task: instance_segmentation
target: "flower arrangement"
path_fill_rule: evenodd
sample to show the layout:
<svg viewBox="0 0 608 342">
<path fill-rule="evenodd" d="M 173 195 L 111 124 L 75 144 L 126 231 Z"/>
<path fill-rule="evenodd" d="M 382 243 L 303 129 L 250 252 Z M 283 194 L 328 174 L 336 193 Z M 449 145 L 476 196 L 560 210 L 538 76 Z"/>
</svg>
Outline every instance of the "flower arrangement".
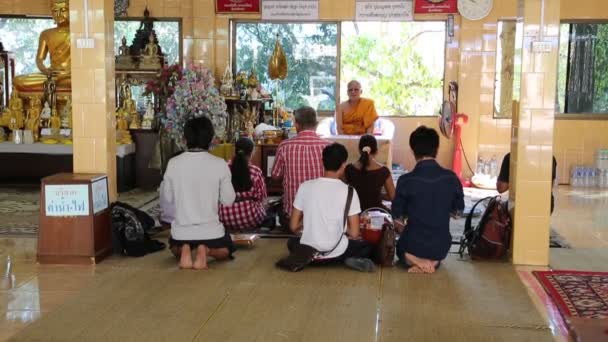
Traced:
<svg viewBox="0 0 608 342">
<path fill-rule="evenodd" d="M 196 65 L 192 65 L 182 71 L 181 78 L 176 80 L 174 88 L 172 93 L 167 100 L 165 117 L 161 119 L 161 123 L 168 135 L 175 140 L 179 147 L 184 148 L 183 130 L 186 122 L 192 118 L 205 116 L 211 119 L 214 126 L 217 138 L 222 138 L 225 132 L 227 118 L 226 105 L 218 90 L 215 86 L 214 78 L 211 71 L 205 68 Z"/>
<path fill-rule="evenodd" d="M 161 104 L 164 104 L 167 98 L 172 95 L 175 90 L 174 86 L 176 81 L 182 78 L 183 69 L 179 64 L 175 64 L 170 66 L 164 66 L 161 70 L 157 78 L 148 81 L 146 84 L 145 90 L 143 95 L 147 96 L 148 95 L 153 94 L 159 99 Z M 163 106 L 161 105 L 161 109 Z"/>
<path fill-rule="evenodd" d="M 239 88 L 247 88 L 248 86 L 248 75 L 246 71 L 244 70 L 242 70 L 238 72 L 236 78 L 236 86 Z"/>
</svg>

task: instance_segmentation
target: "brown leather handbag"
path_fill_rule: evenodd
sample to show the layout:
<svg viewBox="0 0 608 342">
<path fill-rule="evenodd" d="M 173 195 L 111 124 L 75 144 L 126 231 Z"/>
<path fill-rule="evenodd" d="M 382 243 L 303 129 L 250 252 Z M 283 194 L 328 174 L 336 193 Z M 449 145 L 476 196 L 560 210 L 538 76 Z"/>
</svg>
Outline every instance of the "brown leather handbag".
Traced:
<svg viewBox="0 0 608 342">
<path fill-rule="evenodd" d="M 365 212 L 374 210 L 375 211 L 381 211 L 389 216 L 384 218 L 384 222 L 382 226 L 382 235 L 373 252 L 373 258 L 374 262 L 380 265 L 389 267 L 393 265 L 395 254 L 395 245 L 396 235 L 391 214 L 387 210 L 377 207 L 366 209 Z"/>
<path fill-rule="evenodd" d="M 374 261 L 378 264 L 382 266 L 392 267 L 393 265 L 395 254 L 395 242 L 396 236 L 393 224 L 385 222 L 382 228 L 382 237 L 376 249 L 375 250 Z"/>
</svg>

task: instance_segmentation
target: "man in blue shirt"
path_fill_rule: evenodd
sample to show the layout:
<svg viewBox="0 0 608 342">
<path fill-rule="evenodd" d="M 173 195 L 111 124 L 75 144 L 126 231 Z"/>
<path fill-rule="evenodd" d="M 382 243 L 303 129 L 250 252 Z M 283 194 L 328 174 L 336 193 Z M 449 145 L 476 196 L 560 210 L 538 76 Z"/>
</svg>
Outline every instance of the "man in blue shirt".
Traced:
<svg viewBox="0 0 608 342">
<path fill-rule="evenodd" d="M 417 273 L 434 273 L 441 260 L 446 257 L 451 245 L 452 238 L 449 230 L 450 214 L 464 210 L 464 198 L 462 186 L 456 175 L 450 170 L 442 168 L 435 160 L 439 146 L 439 136 L 434 129 L 420 126 L 411 134 L 409 142 L 417 163 L 415 167 L 411 172 L 401 176 L 397 183 L 395 199 L 392 203 L 392 213 L 396 220 L 396 227 L 398 231 L 402 231 L 397 246 L 397 252 L 399 259 L 409 267 L 408 272 Z M 404 219 L 408 220 L 406 227 L 401 223 Z"/>
</svg>

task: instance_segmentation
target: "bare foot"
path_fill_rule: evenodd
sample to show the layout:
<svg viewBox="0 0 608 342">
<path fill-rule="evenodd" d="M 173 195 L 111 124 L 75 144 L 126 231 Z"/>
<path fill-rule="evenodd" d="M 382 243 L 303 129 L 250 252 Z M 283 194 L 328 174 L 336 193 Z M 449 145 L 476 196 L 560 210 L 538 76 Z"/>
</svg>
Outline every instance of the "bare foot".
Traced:
<svg viewBox="0 0 608 342">
<path fill-rule="evenodd" d="M 190 269 L 193 267 L 193 263 L 192 258 L 190 246 L 188 244 L 184 244 L 181 248 L 181 253 L 179 267 L 183 269 Z"/>
<path fill-rule="evenodd" d="M 406 271 L 409 273 L 424 273 L 424 271 L 417 266 L 412 266 Z"/>
<path fill-rule="evenodd" d="M 411 267 L 417 267 L 423 273 L 431 274 L 435 272 L 435 269 L 438 263 L 438 261 L 431 260 L 417 257 L 409 253 L 405 253 L 405 257 L 407 262 L 413 266 Z M 412 273 L 419 273 L 421 272 L 416 272 L 412 271 Z"/>
<path fill-rule="evenodd" d="M 204 245 L 199 245 L 197 249 L 196 257 L 195 261 L 193 265 L 194 269 L 201 270 L 208 269 L 207 260 L 207 256 L 208 248 Z"/>
</svg>

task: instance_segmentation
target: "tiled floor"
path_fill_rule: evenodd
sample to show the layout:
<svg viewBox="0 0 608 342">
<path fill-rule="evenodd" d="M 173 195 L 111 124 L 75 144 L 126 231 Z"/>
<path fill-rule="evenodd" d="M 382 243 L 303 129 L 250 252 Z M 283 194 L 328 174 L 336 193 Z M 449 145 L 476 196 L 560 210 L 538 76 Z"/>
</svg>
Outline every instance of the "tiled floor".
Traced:
<svg viewBox="0 0 608 342">
<path fill-rule="evenodd" d="M 48 266 L 35 264 L 36 240 L 31 238 L 0 238 L 0 341 L 6 340 L 40 317 L 50 317 L 63 314 L 74 305 L 73 301 L 83 297 L 80 293 L 103 285 L 98 281 L 106 276 L 112 277 L 121 272 L 139 272 L 147 269 L 146 277 L 158 272 L 169 275 L 178 270 L 163 258 L 160 265 L 152 263 L 154 269 L 150 270 L 146 259 L 111 259 L 95 267 L 79 266 Z M 608 194 L 597 190 L 583 190 L 560 187 L 557 196 L 557 208 L 552 219 L 552 225 L 573 246 L 572 250 L 551 250 L 551 268 L 608 271 Z M 262 262 L 262 256 L 271 259 L 276 257 L 273 253 L 257 257 L 261 260 L 243 262 L 243 258 L 216 270 L 212 279 L 225 270 L 249 275 L 250 279 L 230 289 L 225 296 L 229 301 L 231 294 L 248 302 L 250 294 L 264 295 L 259 290 L 259 286 L 282 291 L 272 280 L 284 283 L 289 279 L 283 274 L 278 274 L 270 267 L 259 266 L 254 262 Z M 350 285 L 362 281 L 371 281 L 374 285 L 377 277 L 339 273 L 337 281 L 350 291 L 343 295 L 331 289 L 331 302 L 342 306 L 341 311 L 352 305 L 350 297 L 356 292 L 379 289 L 378 296 L 391 295 L 404 301 L 408 294 L 399 291 L 398 283 L 403 282 L 412 286 L 421 285 L 396 270 L 380 274 L 378 286 Z M 520 267 L 517 272 L 546 324 L 537 326 L 542 330 L 549 329 L 557 341 L 566 341 L 567 332 L 558 312 L 532 277 L 530 268 Z M 467 327 L 467 329 L 478 329 L 469 336 L 478 337 L 495 329 L 499 340 L 509 340 L 507 336 L 533 341 L 541 336 L 532 331 L 527 336 L 526 327 L 515 331 L 502 331 L 501 325 L 489 319 L 504 320 L 504 326 L 518 325 L 491 310 L 486 316 L 488 322 L 476 327 Z M 444 287 L 445 295 L 462 300 L 467 297 L 467 280 L 452 272 L 456 269 L 471 272 L 466 264 L 450 259 L 440 278 L 456 281 L 457 287 Z M 377 337 L 383 336 L 388 340 L 392 340 L 401 325 L 391 317 L 386 317 L 376 323 Z M 217 306 L 204 324 L 214 328 L 206 332 L 210 336 L 221 336 L 213 334 L 227 334 L 213 316 Z M 402 307 L 384 307 L 387 314 L 408 315 Z M 164 292 L 143 294 L 155 301 L 165 296 Z M 217 317 L 230 316 L 229 309 L 222 307 Z M 305 278 L 326 279 L 315 271 Z M 305 283 L 291 284 L 297 289 L 304 288 Z M 415 297 L 403 304 L 417 305 Z M 450 312 L 444 312 L 437 317 L 449 318 Z M 450 303 L 448 310 L 460 307 L 457 300 L 452 307 Z M 522 306 L 513 306 L 511 310 L 521 310 L 526 305 Z M 286 311 L 294 310 L 303 315 L 295 305 Z M 495 301 L 484 297 L 479 299 L 491 303 Z M 423 306 L 427 313 L 434 311 L 427 306 Z M 286 331 L 287 335 L 294 337 L 294 331 Z M 264 285 L 265 277 L 271 277 L 268 284 Z M 281 319 L 266 312 L 262 315 Z M 197 336 L 205 336 L 205 331 L 200 330 Z M 502 277 L 508 275 L 508 271 L 496 275 Z M 438 298 L 429 297 L 430 304 Z M 488 272 L 487 268 L 482 268 L 477 271 Z M 460 340 L 455 336 L 463 336 L 455 333 L 453 340 Z M 231 335 L 234 341 L 240 335 Z M 446 329 L 453 329 L 451 325 L 445 325 Z M 323 298 L 318 295 L 313 298 L 317 300 Z M 190 280 L 186 279 L 184 284 L 190 284 Z M 432 329 L 433 334 L 442 334 Z M 256 285 L 251 281 L 263 282 Z M 207 304 L 201 302 L 201 309 Z M 482 295 L 490 295 L 483 290 Z M 500 300 L 508 302 L 508 297 Z M 479 285 L 484 282 L 477 279 Z M 322 322 L 314 323 L 321 326 Z"/>
</svg>

